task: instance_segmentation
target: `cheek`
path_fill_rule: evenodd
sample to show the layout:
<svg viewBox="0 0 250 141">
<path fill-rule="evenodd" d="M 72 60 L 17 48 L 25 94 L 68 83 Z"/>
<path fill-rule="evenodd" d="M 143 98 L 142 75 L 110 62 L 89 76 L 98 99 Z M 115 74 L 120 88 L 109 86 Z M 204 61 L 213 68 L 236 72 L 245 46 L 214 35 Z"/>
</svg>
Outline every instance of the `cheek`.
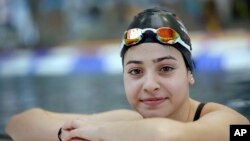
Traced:
<svg viewBox="0 0 250 141">
<path fill-rule="evenodd" d="M 134 90 L 133 85 L 131 85 L 130 81 L 126 76 L 125 74 L 123 79 L 124 81 L 124 87 L 126 96 L 129 101 L 130 97 L 132 97 L 133 93 L 133 88 Z"/>
<path fill-rule="evenodd" d="M 140 90 L 138 85 L 137 82 L 132 80 L 125 76 L 124 77 L 124 87 L 126 96 L 130 104 L 131 102 L 131 104 L 135 102 L 133 101 L 136 101 L 137 97 L 138 97 L 139 91 Z"/>
<path fill-rule="evenodd" d="M 164 86 L 169 92 L 170 90 L 171 95 L 174 97 L 178 97 L 184 95 L 185 95 L 190 92 L 188 92 L 189 90 L 189 85 L 187 80 L 185 76 L 177 76 L 179 77 L 175 77 L 170 80 L 169 80 L 165 82 L 164 83 L 165 86 Z"/>
</svg>

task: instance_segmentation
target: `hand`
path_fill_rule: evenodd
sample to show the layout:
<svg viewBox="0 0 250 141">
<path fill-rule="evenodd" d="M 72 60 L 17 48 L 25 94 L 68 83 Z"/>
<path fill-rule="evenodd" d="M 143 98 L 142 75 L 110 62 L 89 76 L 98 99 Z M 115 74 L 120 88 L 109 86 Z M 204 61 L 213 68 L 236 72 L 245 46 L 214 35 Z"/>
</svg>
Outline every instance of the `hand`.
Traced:
<svg viewBox="0 0 250 141">
<path fill-rule="evenodd" d="M 105 122 L 89 120 L 73 120 L 68 122 L 67 122 L 63 125 L 62 130 L 62 136 L 61 136 L 63 141 L 80 141 L 84 140 L 91 141 L 96 141 L 100 139 L 99 134 L 99 130 L 101 126 L 102 126 L 107 123 Z"/>
<path fill-rule="evenodd" d="M 61 137 L 62 141 L 90 141 L 82 138 L 77 138 L 77 137 L 69 139 L 70 137 L 69 133 L 70 135 L 70 130 L 66 130 L 62 129 L 62 132 Z"/>
</svg>

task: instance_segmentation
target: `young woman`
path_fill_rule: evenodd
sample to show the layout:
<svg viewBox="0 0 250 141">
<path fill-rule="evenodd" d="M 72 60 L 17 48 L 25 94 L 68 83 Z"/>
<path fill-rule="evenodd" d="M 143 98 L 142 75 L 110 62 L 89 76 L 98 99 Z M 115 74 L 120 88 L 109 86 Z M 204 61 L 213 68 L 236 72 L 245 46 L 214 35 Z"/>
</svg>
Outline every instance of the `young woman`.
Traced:
<svg viewBox="0 0 250 141">
<path fill-rule="evenodd" d="M 121 47 L 122 47 L 121 54 L 124 71 L 123 72 L 125 90 L 128 101 L 135 111 L 121 110 L 111 111 L 93 115 L 78 115 L 54 113 L 37 109 L 30 110 L 13 117 L 10 121 L 6 129 L 7 133 L 16 141 L 29 141 L 33 140 L 40 141 L 55 141 L 57 140 L 68 141 L 147 141 L 229 141 L 229 126 L 232 124 L 249 124 L 249 120 L 236 111 L 223 105 L 215 103 L 202 103 L 189 97 L 189 87 L 195 83 L 192 73 L 193 69 L 193 64 L 191 54 L 191 45 L 189 36 L 186 29 L 179 19 L 174 14 L 164 10 L 154 8 L 145 10 L 136 16 L 124 34 Z"/>
</svg>

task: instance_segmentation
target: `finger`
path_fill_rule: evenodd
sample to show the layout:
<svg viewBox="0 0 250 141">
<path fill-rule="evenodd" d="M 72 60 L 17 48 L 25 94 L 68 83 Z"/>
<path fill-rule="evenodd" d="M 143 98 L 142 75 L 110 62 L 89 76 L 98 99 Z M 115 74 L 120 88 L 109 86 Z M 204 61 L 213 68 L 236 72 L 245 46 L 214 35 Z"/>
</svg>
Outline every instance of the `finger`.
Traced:
<svg viewBox="0 0 250 141">
<path fill-rule="evenodd" d="M 85 137 L 84 132 L 82 129 L 83 128 L 78 128 L 80 129 L 75 129 L 70 131 L 69 134 L 70 137 L 73 138 L 78 138 L 89 139 Z"/>
<path fill-rule="evenodd" d="M 71 126 L 72 120 L 68 121 L 67 121 L 63 124 L 62 129 L 65 130 L 71 130 L 72 129 Z"/>
<path fill-rule="evenodd" d="M 80 138 L 84 139 L 88 141 L 97 140 L 95 134 L 94 136 L 92 132 L 87 129 L 86 130 L 82 128 L 77 129 L 71 130 L 69 134 L 70 134 L 71 138 Z"/>
<path fill-rule="evenodd" d="M 90 141 L 85 139 L 79 138 L 73 138 L 69 141 Z"/>
<path fill-rule="evenodd" d="M 70 140 L 71 137 L 69 131 L 65 130 L 62 130 L 61 137 L 62 141 L 66 141 Z"/>
<path fill-rule="evenodd" d="M 62 141 L 90 141 L 82 138 L 74 137 L 73 139 L 70 135 L 70 133 L 69 132 L 71 131 L 68 131 L 62 130 L 62 132 L 61 137 Z"/>
<path fill-rule="evenodd" d="M 70 130 L 81 127 L 82 123 L 80 120 L 71 120 L 73 121 L 69 121 L 64 124 L 62 128 L 62 129 L 66 130 Z"/>
</svg>

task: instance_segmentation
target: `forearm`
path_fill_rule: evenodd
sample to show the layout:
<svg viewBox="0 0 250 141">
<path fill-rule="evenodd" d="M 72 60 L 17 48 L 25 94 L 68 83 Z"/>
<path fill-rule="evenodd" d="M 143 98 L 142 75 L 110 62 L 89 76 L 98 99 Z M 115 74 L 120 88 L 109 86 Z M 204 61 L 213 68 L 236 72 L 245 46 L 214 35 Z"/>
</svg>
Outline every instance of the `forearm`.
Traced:
<svg viewBox="0 0 250 141">
<path fill-rule="evenodd" d="M 229 138 L 229 124 L 215 124 L 207 123 L 209 124 L 204 123 L 194 122 L 185 123 L 167 119 L 159 118 L 153 118 L 149 119 L 145 119 L 137 121 L 132 121 L 118 122 L 108 123 L 101 126 L 97 133 L 98 137 L 97 138 L 103 141 L 128 141 L 126 140 L 133 141 L 202 141 L 200 140 L 207 141 L 227 141 Z"/>
<path fill-rule="evenodd" d="M 118 141 L 116 140 L 123 141 L 156 141 L 154 140 L 160 141 L 172 140 L 171 141 L 177 140 L 180 141 L 180 133 L 181 135 L 183 128 L 184 130 L 185 123 L 183 123 L 171 120 L 158 118 L 154 118 L 150 119 L 145 119 L 137 121 L 131 121 L 119 122 L 109 123 L 101 127 L 99 131 L 99 136 L 101 140 L 106 141 Z"/>
<path fill-rule="evenodd" d="M 134 111 L 125 109 L 119 109 L 121 110 L 116 110 L 100 113 L 89 115 L 89 118 L 94 120 L 101 121 L 112 121 L 110 122 L 119 121 L 127 121 L 143 119 L 143 117 L 138 113 Z"/>
<path fill-rule="evenodd" d="M 229 126 L 231 122 L 229 122 L 224 119 L 213 119 L 212 121 L 208 120 L 192 122 L 181 122 L 165 118 L 149 118 L 147 119 L 136 120 L 130 121 L 103 122 L 83 121 L 77 120 L 73 121 L 64 127 L 65 130 L 70 129 L 74 129 L 69 132 L 70 135 L 65 137 L 67 141 L 68 137 L 77 137 L 86 139 L 90 140 L 113 141 L 148 141 L 202 141 L 200 140 L 207 141 L 211 140 L 216 141 L 227 141 L 229 138 Z"/>
<path fill-rule="evenodd" d="M 79 119 L 90 118 L 90 116 L 88 115 L 73 114 L 57 113 L 52 112 L 43 110 L 44 109 L 37 108 L 33 108 L 31 109 L 16 115 L 11 118 L 9 122 L 8 122 L 5 130 L 6 132 L 13 140 L 18 141 L 58 141 L 57 134 L 59 130 L 66 121 L 75 119 Z"/>
<path fill-rule="evenodd" d="M 65 122 L 69 120 L 80 119 L 84 119 L 106 121 L 115 121 L 132 120 L 141 119 L 142 117 L 137 113 L 133 111 L 127 110 L 117 110 L 106 112 L 96 114 L 86 115 L 76 114 L 72 114 L 56 113 L 43 110 L 38 108 L 34 108 L 34 109 L 29 110 L 15 116 L 11 118 L 6 127 L 6 131 L 8 135 L 9 135 L 16 141 L 35 141 L 33 140 L 40 141 L 57 141 L 57 133 L 59 129 Z"/>
<path fill-rule="evenodd" d="M 125 109 L 118 109 L 120 110 L 115 110 L 98 113 L 84 115 L 80 114 L 73 114 L 55 113 L 46 111 L 49 117 L 54 118 L 64 120 L 81 119 L 86 119 L 100 121 L 126 121 L 142 119 L 142 116 L 138 113 L 134 111 Z"/>
<path fill-rule="evenodd" d="M 44 110 L 35 108 L 24 112 L 17 115 L 11 118 L 6 127 L 6 133 L 10 135 L 14 141 L 20 141 L 58 141 L 57 136 L 57 132 L 60 127 L 64 122 L 64 120 L 62 120 L 51 118 L 50 119 L 48 115 Z"/>
<path fill-rule="evenodd" d="M 202 141 L 200 140 L 207 141 L 229 141 L 229 127 L 231 123 L 240 124 L 248 124 L 249 122 L 244 119 L 240 119 L 236 116 L 230 113 L 226 114 L 228 112 L 224 113 L 233 119 L 228 119 L 224 118 L 220 119 L 211 117 L 217 113 L 210 114 L 209 117 L 204 117 L 200 120 L 195 122 L 188 122 L 186 123 L 172 120 L 163 118 L 154 118 L 144 119 L 136 121 L 129 121 L 119 122 L 107 123 L 101 126 L 99 130 L 97 130 L 97 138 L 104 141 L 128 141 L 126 140 L 133 141 L 141 141 L 139 140 L 148 141 L 156 141 L 154 140 L 161 141 Z"/>
</svg>

